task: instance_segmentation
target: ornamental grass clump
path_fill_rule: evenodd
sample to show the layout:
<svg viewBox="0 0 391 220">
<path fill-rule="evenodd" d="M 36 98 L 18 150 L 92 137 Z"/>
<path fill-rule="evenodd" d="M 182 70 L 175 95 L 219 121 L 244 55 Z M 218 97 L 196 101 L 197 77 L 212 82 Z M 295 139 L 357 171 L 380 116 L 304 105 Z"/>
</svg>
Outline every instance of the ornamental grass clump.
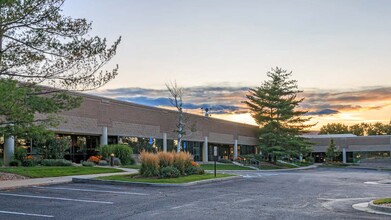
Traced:
<svg viewBox="0 0 391 220">
<path fill-rule="evenodd" d="M 175 153 L 173 152 L 161 152 L 163 151 L 159 152 L 158 151 L 157 155 L 159 159 L 159 163 L 160 169 L 165 168 L 163 167 L 173 166 L 174 162 L 174 157 Z"/>
<path fill-rule="evenodd" d="M 198 163 L 194 162 L 191 154 L 187 152 L 180 152 L 178 153 L 174 151 L 170 152 L 162 152 L 154 153 L 143 151 L 140 155 L 141 164 L 140 175 L 145 177 L 174 178 L 181 176 L 196 174 L 203 174 L 204 170 L 200 167 Z"/>
<path fill-rule="evenodd" d="M 141 165 L 140 174 L 145 177 L 150 177 L 157 176 L 160 174 L 159 169 L 159 157 L 155 154 L 144 151 L 140 153 L 140 157 Z"/>
<path fill-rule="evenodd" d="M 187 152 L 179 152 L 175 154 L 174 155 L 174 167 L 175 167 L 180 171 L 181 175 L 186 175 L 186 168 L 190 166 L 191 166 L 191 162 L 193 161 L 191 154 Z"/>
</svg>

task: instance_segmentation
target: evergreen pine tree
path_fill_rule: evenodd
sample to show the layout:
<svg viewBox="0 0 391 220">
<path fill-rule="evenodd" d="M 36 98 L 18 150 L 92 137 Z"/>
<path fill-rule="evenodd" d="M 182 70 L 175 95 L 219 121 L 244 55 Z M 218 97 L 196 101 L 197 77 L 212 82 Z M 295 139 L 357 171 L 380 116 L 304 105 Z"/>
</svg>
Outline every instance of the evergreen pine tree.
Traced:
<svg viewBox="0 0 391 220">
<path fill-rule="evenodd" d="M 304 155 L 309 153 L 312 144 L 306 139 L 299 135 L 305 133 L 307 128 L 314 125 L 305 123 L 311 119 L 303 116 L 308 111 L 298 110 L 299 104 L 305 99 L 301 98 L 297 98 L 297 94 L 301 92 L 298 88 L 296 80 L 290 80 L 292 73 L 277 67 L 266 73 L 266 74 L 270 79 L 262 83 L 260 87 L 252 88 L 246 96 L 248 100 L 244 102 L 250 109 L 253 117 L 260 127 L 259 132 L 259 139 L 262 152 L 268 154 L 270 159 L 271 157 L 275 158 L 283 156 L 297 156 L 301 153 Z"/>
<path fill-rule="evenodd" d="M 339 153 L 337 151 L 336 144 L 335 146 L 334 139 L 330 139 L 329 147 L 327 148 L 326 153 L 326 157 L 330 162 L 331 160 L 331 162 L 336 160 L 336 156 L 337 157 Z"/>
</svg>

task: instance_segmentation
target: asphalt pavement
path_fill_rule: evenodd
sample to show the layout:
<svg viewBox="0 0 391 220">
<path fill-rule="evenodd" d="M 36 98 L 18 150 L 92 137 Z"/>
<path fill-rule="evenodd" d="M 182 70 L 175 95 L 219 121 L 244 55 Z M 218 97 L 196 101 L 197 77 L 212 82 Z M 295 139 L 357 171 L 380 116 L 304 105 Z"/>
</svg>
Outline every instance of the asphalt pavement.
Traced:
<svg viewBox="0 0 391 220">
<path fill-rule="evenodd" d="M 149 187 L 82 184 L 71 183 L 0 190 L 0 219 L 198 219 L 325 219 L 390 219 L 390 216 L 374 214 L 359 211 L 352 208 L 353 204 L 364 202 L 380 197 L 391 197 L 391 184 L 368 184 L 368 182 L 377 182 L 391 179 L 391 172 L 367 170 L 317 168 L 318 169 L 278 172 L 232 171 L 228 173 L 238 173 L 242 178 L 222 182 L 186 187 Z"/>
</svg>

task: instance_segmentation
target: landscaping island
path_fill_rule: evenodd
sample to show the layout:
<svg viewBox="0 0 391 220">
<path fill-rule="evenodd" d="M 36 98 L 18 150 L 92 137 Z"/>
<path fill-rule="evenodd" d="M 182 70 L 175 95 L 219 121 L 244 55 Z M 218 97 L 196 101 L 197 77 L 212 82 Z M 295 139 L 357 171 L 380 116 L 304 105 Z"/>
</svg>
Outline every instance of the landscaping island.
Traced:
<svg viewBox="0 0 391 220">
<path fill-rule="evenodd" d="M 36 166 L 34 167 L 14 167 L 0 168 L 0 172 L 11 173 L 31 178 L 38 178 L 55 177 L 64 176 L 83 175 L 96 174 L 124 172 L 118 169 L 112 168 L 93 167 L 77 166 Z"/>
<path fill-rule="evenodd" d="M 391 198 L 381 198 L 383 199 L 378 199 L 373 201 L 373 204 L 377 205 L 386 206 L 391 208 Z"/>
<path fill-rule="evenodd" d="M 119 183 L 129 182 L 127 183 L 170 184 L 191 184 L 198 181 L 217 180 L 237 176 L 230 174 L 217 174 L 216 176 L 213 174 L 205 173 L 203 166 L 209 169 L 209 166 L 200 165 L 194 161 L 192 155 L 187 152 L 158 152 L 156 153 L 143 151 L 140 156 L 141 165 L 137 174 L 98 177 L 94 179 L 95 182 L 100 180 L 110 182 L 115 181 Z M 228 165 L 223 165 L 219 164 L 220 168 L 226 168 L 235 169 L 233 168 L 250 169 L 245 167 L 237 166 L 232 164 Z M 139 167 L 134 166 L 130 166 L 134 169 Z"/>
<path fill-rule="evenodd" d="M 186 183 L 204 180 L 229 177 L 236 175 L 226 174 L 217 174 L 216 177 L 212 174 L 206 174 L 196 174 L 187 176 L 183 176 L 175 178 L 148 178 L 140 176 L 139 174 L 123 175 L 110 176 L 100 177 L 94 179 L 103 180 L 121 181 L 128 182 L 132 182 L 153 183 L 164 183 L 175 184 Z"/>
</svg>

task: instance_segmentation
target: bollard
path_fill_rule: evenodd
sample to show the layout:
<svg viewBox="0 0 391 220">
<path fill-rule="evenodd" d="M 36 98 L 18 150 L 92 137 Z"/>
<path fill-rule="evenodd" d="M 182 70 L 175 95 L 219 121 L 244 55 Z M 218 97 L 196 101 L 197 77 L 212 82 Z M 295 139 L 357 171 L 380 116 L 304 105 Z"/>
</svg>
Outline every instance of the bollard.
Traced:
<svg viewBox="0 0 391 220">
<path fill-rule="evenodd" d="M 110 165 L 113 166 L 114 166 L 114 154 L 112 154 L 114 153 L 110 154 Z"/>
</svg>

